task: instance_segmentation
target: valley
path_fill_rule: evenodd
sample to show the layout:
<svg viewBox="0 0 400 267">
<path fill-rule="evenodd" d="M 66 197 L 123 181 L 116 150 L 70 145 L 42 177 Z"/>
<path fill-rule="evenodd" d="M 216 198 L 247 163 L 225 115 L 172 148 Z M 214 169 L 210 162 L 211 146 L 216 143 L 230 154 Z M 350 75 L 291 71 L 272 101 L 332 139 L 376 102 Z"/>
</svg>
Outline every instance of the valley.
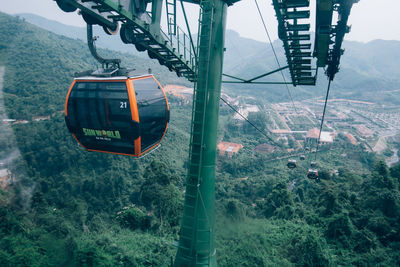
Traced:
<svg viewBox="0 0 400 267">
<path fill-rule="evenodd" d="M 384 70 L 393 64 L 399 42 L 379 41 L 366 44 L 349 42 L 342 68 L 332 89 L 318 158 L 314 152 L 323 106 L 325 80 L 316 87 L 289 87 L 294 97 L 294 108 L 283 86 L 223 86 L 222 98 L 231 104 L 256 126 L 257 130 L 221 101 L 218 135 L 219 152 L 217 156 L 215 190 L 217 259 L 220 266 L 400 266 L 399 250 L 400 238 L 400 167 L 397 154 L 400 148 L 397 68 L 392 68 L 391 81 Z M 100 49 L 100 53 L 121 59 L 130 67 L 146 71 L 149 66 L 167 90 L 171 110 L 170 123 L 161 147 L 141 159 L 100 153 L 89 153 L 79 146 L 66 127 L 63 111 L 66 93 L 75 71 L 97 68 L 84 42 L 49 32 L 18 18 L 0 13 L 0 63 L 4 76 L 0 100 L 0 156 L 3 162 L 0 173 L 0 262 L 5 266 L 169 266 L 176 252 L 187 174 L 193 86 L 150 59 L 129 54 Z M 251 77 L 275 67 L 263 43 L 241 37 L 233 32 L 228 33 L 225 72 Z M 379 68 L 372 70 L 365 54 L 379 53 L 387 47 L 395 56 L 379 58 L 375 63 Z M 320 180 L 307 179 L 307 172 L 316 157 Z M 297 160 L 297 167 L 289 170 L 287 162 L 292 158 Z M 248 55 L 250 59 L 241 65 L 241 53 Z M 250 51 L 240 46 L 240 41 L 247 42 Z M 9 176 L 19 178 L 8 183 Z M 237 49 L 233 54 L 233 40 Z"/>
</svg>

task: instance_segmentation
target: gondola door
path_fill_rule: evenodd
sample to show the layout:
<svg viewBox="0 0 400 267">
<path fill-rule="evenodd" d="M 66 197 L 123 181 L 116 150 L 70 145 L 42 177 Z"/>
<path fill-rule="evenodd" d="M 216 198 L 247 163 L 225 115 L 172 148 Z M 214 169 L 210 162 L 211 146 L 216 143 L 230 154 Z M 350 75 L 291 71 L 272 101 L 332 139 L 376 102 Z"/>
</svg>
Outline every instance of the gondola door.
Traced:
<svg viewBox="0 0 400 267">
<path fill-rule="evenodd" d="M 148 76 L 130 80 L 132 81 L 136 99 L 140 125 L 140 130 L 141 134 L 140 139 L 140 155 L 144 154 L 157 146 L 165 135 L 169 120 L 169 107 L 166 96 L 161 86 L 153 76 Z"/>
</svg>

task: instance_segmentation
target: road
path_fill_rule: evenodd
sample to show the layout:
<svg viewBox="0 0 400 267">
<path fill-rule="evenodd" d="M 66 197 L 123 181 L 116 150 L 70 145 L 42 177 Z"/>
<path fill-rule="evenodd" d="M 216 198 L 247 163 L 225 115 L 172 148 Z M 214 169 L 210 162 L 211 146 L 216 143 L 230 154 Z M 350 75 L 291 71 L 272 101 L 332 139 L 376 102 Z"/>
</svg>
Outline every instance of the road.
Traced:
<svg viewBox="0 0 400 267">
<path fill-rule="evenodd" d="M 398 162 L 399 162 L 398 149 L 393 149 L 394 155 L 391 157 L 387 159 L 386 160 L 386 164 L 390 167 L 391 167 Z"/>
</svg>

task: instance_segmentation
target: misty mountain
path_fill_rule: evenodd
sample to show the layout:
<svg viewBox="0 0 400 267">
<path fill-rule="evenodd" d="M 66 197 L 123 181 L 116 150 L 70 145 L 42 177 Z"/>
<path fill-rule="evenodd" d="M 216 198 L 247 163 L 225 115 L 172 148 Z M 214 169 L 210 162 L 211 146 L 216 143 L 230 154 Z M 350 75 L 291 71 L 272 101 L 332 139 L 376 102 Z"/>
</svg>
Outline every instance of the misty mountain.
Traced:
<svg viewBox="0 0 400 267">
<path fill-rule="evenodd" d="M 340 69 L 332 85 L 331 97 L 348 98 L 371 101 L 382 103 L 386 102 L 395 104 L 399 104 L 400 94 L 398 90 L 400 86 L 400 62 L 396 59 L 400 58 L 400 41 L 375 40 L 367 43 L 344 41 L 342 48 L 346 50 L 341 59 Z M 254 40 L 242 37 L 236 32 L 232 30 L 227 30 L 225 40 L 224 73 L 246 79 L 252 78 L 279 68 L 269 43 Z M 272 102 L 281 101 L 289 101 L 288 91 L 284 85 L 223 84 L 224 91 L 229 91 L 233 94 L 255 95 L 266 98 Z M 86 32 L 85 28 L 69 26 L 31 14 L 18 14 L 29 22 L 37 26 L 57 34 L 86 41 Z M 288 86 L 289 91 L 293 94 L 294 100 L 299 100 L 323 96 L 327 85 L 327 80 L 323 69 L 319 69 L 318 75 L 317 86 Z M 147 53 L 138 53 L 133 46 L 123 44 L 118 36 L 109 36 L 103 33 L 102 29 L 97 26 L 96 35 L 100 36 L 97 46 L 120 51 L 124 51 L 147 58 Z M 281 40 L 274 40 L 273 45 L 281 67 L 286 66 L 286 59 Z M 276 73 L 270 76 L 264 77 L 259 81 L 278 82 L 283 82 L 281 73 Z M 286 81 L 290 81 L 290 76 L 288 70 L 283 70 Z M 233 80 L 224 76 L 223 80 Z"/>
<path fill-rule="evenodd" d="M 332 86 L 332 92 L 331 97 L 348 98 L 352 98 L 371 101 L 381 103 L 388 102 L 394 104 L 400 104 L 400 63 L 397 58 L 400 58 L 400 41 L 375 40 L 370 42 L 365 43 L 350 41 L 344 41 L 342 47 L 345 51 L 341 58 L 340 71 L 336 76 Z M 240 37 L 237 33 L 228 30 L 226 36 L 226 48 L 224 72 L 228 74 L 247 79 L 267 72 L 279 68 L 269 44 L 256 41 Z M 319 69 L 318 78 L 316 87 L 310 86 L 299 86 L 294 88 L 290 85 L 289 89 L 296 96 L 296 100 L 312 97 L 322 96 L 327 84 L 327 80 L 323 69 Z M 281 67 L 287 64 L 281 40 L 277 40 L 272 43 L 274 47 Z M 287 90 L 278 85 L 267 85 L 263 86 L 254 86 L 265 95 L 267 90 L 271 94 L 279 88 L 283 88 L 282 97 Z M 282 77 L 279 73 L 263 78 L 262 81 L 283 81 Z M 285 70 L 284 73 L 287 80 L 290 81 L 289 71 Z"/>
<path fill-rule="evenodd" d="M 338 89 L 345 96 L 367 100 L 375 102 L 400 104 L 400 63 L 398 59 L 400 58 L 400 41 L 375 40 L 367 43 L 351 42 L 344 42 L 343 48 L 346 49 L 342 57 L 340 71 L 337 76 L 336 80 Z"/>
</svg>

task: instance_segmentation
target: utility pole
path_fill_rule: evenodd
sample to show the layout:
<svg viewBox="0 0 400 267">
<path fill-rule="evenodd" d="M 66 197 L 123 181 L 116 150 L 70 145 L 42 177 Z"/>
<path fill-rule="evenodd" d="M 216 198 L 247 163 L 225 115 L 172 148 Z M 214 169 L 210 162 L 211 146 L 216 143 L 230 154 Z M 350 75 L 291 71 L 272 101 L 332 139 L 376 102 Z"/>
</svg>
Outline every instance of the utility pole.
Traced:
<svg viewBox="0 0 400 267">
<path fill-rule="evenodd" d="M 187 179 L 184 209 L 177 254 L 175 259 L 174 266 L 216 266 L 215 231 L 215 168 L 217 133 L 218 123 L 224 48 L 224 43 L 226 22 L 227 4 L 221 0 L 207 0 L 200 3 L 201 14 L 199 40 L 199 50 L 197 66 L 197 79 L 195 83 L 194 103 L 191 126 L 190 151 L 190 162 Z"/>
</svg>

